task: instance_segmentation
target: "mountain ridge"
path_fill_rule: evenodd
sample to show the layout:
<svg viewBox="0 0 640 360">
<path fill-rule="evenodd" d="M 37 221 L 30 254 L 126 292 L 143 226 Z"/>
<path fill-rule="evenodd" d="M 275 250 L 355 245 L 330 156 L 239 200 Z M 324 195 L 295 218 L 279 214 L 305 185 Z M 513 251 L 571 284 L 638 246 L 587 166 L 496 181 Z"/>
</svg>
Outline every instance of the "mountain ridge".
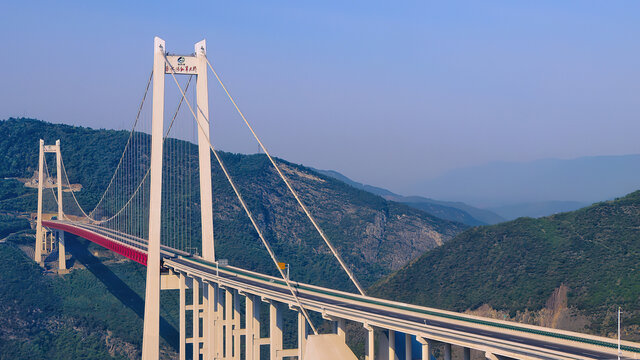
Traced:
<svg viewBox="0 0 640 360">
<path fill-rule="evenodd" d="M 344 182 L 356 188 L 364 190 L 383 197 L 385 199 L 401 203 L 424 211 L 433 215 L 447 220 L 461 222 L 471 226 L 494 224 L 504 221 L 505 219 L 489 210 L 476 208 L 462 202 L 453 202 L 436 200 L 419 196 L 405 196 L 397 194 L 383 188 L 365 184 L 355 181 L 340 173 L 334 170 L 325 170 L 313 169 L 316 171 L 335 178 Z"/>
<path fill-rule="evenodd" d="M 608 335 L 615 331 L 614 315 L 619 305 L 624 309 L 623 322 L 627 336 L 640 326 L 640 303 L 636 300 L 640 289 L 640 230 L 640 190 L 615 200 L 597 203 L 578 210 L 536 219 L 521 218 L 496 225 L 472 228 L 460 234 L 442 246 L 426 253 L 406 266 L 372 286 L 370 294 L 395 300 L 457 311 L 475 311 L 487 306 L 511 318 L 540 325 L 550 326 L 539 314 L 543 313 L 555 294 L 566 293 L 566 307 L 563 317 L 580 318 L 585 328 L 568 330 L 582 330 L 601 335 Z"/>
<path fill-rule="evenodd" d="M 442 244 L 464 229 L 465 225 L 440 219 L 419 210 L 387 200 L 296 164 L 276 159 L 325 232 L 365 286 L 401 266 L 424 251 Z M 219 152 L 243 194 L 263 232 L 281 260 L 291 263 L 291 275 L 300 281 L 349 289 L 350 282 L 287 190 L 264 155 L 247 155 Z M 47 144 L 60 139 L 66 169 L 71 182 L 83 184 L 83 190 L 76 195 L 81 204 L 90 210 L 106 187 L 116 166 L 128 137 L 128 131 L 100 130 L 44 122 L 32 119 L 8 119 L 0 123 L 0 134 L 4 135 L 0 141 L 0 177 L 29 177 L 37 166 L 37 144 L 41 137 Z M 272 264 L 233 193 L 217 163 L 212 158 L 212 173 L 214 200 L 214 226 L 216 233 L 216 252 L 234 264 L 270 274 L 275 272 Z M 21 209 L 31 211 L 35 209 L 35 198 L 24 198 L 20 204 L 6 200 L 0 203 L 0 209 Z M 183 142 L 193 156 L 198 152 L 195 144 Z M 9 191 L 18 191 L 7 184 L 1 184 Z M 193 246 L 199 246 L 199 239 L 195 239 Z M 193 219 L 198 220 L 199 216 L 194 214 Z"/>
</svg>

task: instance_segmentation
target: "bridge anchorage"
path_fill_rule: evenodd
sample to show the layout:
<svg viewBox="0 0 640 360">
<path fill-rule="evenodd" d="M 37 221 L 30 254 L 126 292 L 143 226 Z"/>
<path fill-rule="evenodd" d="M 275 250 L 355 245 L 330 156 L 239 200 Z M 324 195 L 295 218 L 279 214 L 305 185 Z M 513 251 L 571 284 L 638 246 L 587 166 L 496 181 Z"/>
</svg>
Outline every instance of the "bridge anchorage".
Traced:
<svg viewBox="0 0 640 360">
<path fill-rule="evenodd" d="M 304 360 L 329 359 L 357 359 L 346 344 L 347 322 L 359 324 L 366 334 L 365 359 L 434 359 L 436 354 L 447 360 L 455 354 L 464 359 L 480 356 L 489 359 L 640 359 L 640 344 L 584 334 L 485 318 L 408 304 L 367 296 L 349 268 L 344 262 L 241 112 L 207 58 L 205 40 L 195 44 L 195 53 L 188 55 L 172 55 L 167 53 L 164 40 L 156 37 L 154 41 L 154 57 L 153 70 L 132 130 L 117 168 L 102 197 L 92 211 L 85 213 L 71 189 L 64 191 L 64 180 L 71 187 L 62 159 L 60 142 L 48 147 L 40 140 L 37 228 L 35 261 L 42 262 L 42 251 L 51 251 L 53 245 L 45 248 L 47 229 L 57 232 L 59 258 L 64 259 L 64 231 L 89 240 L 147 267 L 142 359 L 159 359 L 160 291 L 167 290 L 179 291 L 179 358 L 227 360 L 292 359 Z M 355 286 L 359 294 L 340 291 L 292 281 L 285 273 L 210 139 L 207 80 L 210 69 L 278 174 Z M 281 276 L 275 277 L 232 266 L 216 258 L 214 245 L 211 170 L 211 153 L 214 157 Z M 170 136 L 178 109 L 165 130 L 164 103 L 166 74 L 177 84 L 181 97 L 178 108 L 185 103 L 197 129 L 197 155 L 184 152 L 198 167 L 197 193 L 178 186 L 180 196 L 169 196 L 166 191 L 184 177 L 184 161 L 176 172 L 171 157 L 186 145 Z M 189 231 L 177 224 L 183 219 L 194 221 L 191 213 L 183 209 L 166 215 L 167 206 L 192 197 L 198 198 L 200 204 L 197 218 L 201 224 L 199 235 L 201 257 L 194 253 Z M 285 348 L 283 316 L 287 312 L 297 313 L 297 338 L 295 347 Z M 153 83 L 153 102 L 150 128 L 141 128 L 138 121 L 150 83 Z M 44 155 L 49 152 L 56 153 L 57 197 L 44 178 L 48 171 Z M 47 218 L 43 209 L 43 193 L 49 187 L 57 205 L 56 217 Z M 189 103 L 186 92 L 193 76 L 196 80 L 196 104 Z M 321 334 L 316 324 L 321 318 L 334 324 L 332 332 Z M 184 89 L 177 80 L 180 75 L 190 77 Z M 268 329 L 268 337 L 260 333 L 264 323 Z M 59 267 L 63 272 L 67 265 L 61 260 Z M 261 310 L 265 302 L 269 312 Z"/>
</svg>

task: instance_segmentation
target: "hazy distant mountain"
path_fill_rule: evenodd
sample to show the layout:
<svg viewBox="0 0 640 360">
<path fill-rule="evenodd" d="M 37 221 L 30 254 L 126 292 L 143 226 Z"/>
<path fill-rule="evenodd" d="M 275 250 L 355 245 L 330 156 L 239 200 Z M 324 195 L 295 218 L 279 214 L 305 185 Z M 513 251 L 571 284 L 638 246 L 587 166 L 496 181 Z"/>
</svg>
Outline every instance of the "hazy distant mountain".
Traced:
<svg viewBox="0 0 640 360">
<path fill-rule="evenodd" d="M 493 208 L 508 205 L 554 201 L 589 203 L 610 199 L 629 193 L 640 188 L 640 155 L 623 155 L 621 156 L 606 156 L 584 157 L 568 160 L 546 159 L 523 163 L 503 162 L 496 162 L 483 165 L 453 170 L 439 177 L 421 182 L 411 188 L 412 192 L 426 196 L 461 201 L 484 208 Z"/>
<path fill-rule="evenodd" d="M 439 218 L 460 222 L 469 225 L 473 226 L 489 224 L 495 224 L 506 220 L 492 211 L 476 208 L 461 202 L 440 201 L 419 196 L 404 196 L 396 194 L 386 189 L 360 183 L 352 180 L 339 172 L 332 170 L 314 170 L 328 176 L 330 176 L 342 181 L 354 187 L 379 195 L 388 200 L 399 202 L 424 211 Z"/>
<path fill-rule="evenodd" d="M 536 218 L 579 209 L 589 205 L 588 203 L 577 202 L 573 201 L 549 201 L 545 202 L 525 203 L 508 205 L 490 208 L 491 210 L 507 220 L 512 220 L 521 217 L 532 217 Z"/>
</svg>

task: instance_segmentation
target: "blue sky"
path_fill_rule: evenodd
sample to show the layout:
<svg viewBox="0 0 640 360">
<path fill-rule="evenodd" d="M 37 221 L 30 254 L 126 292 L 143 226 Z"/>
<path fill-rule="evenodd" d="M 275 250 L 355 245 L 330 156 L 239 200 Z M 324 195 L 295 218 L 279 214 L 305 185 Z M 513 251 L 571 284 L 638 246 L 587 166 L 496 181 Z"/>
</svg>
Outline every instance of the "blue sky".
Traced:
<svg viewBox="0 0 640 360">
<path fill-rule="evenodd" d="M 389 188 L 401 193 L 414 184 L 452 169 L 494 161 L 528 161 L 536 159 L 640 153 L 637 136 L 640 131 L 640 52 L 637 40 L 640 36 L 640 1 L 471 1 L 467 2 L 309 1 L 71 2 L 3 1 L 0 16 L 1 68 L 5 70 L 0 88 L 0 118 L 26 116 L 54 122 L 105 128 L 128 128 L 132 122 L 151 67 L 153 35 L 164 37 L 169 51 L 191 53 L 194 43 L 206 37 L 209 57 L 245 113 L 273 153 L 291 161 L 325 169 L 334 169 L 358 181 Z M 221 149 L 252 153 L 258 151 L 218 88 L 210 81 L 214 141 Z"/>
</svg>

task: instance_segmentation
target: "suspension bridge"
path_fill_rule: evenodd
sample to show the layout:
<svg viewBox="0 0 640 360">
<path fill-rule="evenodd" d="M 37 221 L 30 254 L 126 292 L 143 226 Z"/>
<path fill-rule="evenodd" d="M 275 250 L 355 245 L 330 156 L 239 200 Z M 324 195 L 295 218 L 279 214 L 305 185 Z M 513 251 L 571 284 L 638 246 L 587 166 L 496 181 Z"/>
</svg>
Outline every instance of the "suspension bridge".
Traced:
<svg viewBox="0 0 640 360">
<path fill-rule="evenodd" d="M 408 304 L 367 296 L 363 288 L 315 219 L 276 160 L 272 157 L 226 88 L 207 57 L 205 40 L 196 44 L 194 53 L 186 55 L 169 54 L 162 39 L 155 37 L 153 69 L 124 150 L 106 189 L 92 210 L 87 211 L 80 205 L 64 165 L 60 140 L 49 146 L 39 140 L 38 204 L 34 261 L 41 263 L 45 253 L 58 249 L 58 271 L 67 272 L 64 233 L 70 233 L 88 240 L 145 266 L 147 270 L 142 355 L 145 360 L 158 359 L 160 355 L 160 291 L 167 290 L 179 291 L 179 359 L 269 359 L 356 359 L 345 343 L 349 322 L 359 324 L 366 334 L 365 359 L 435 359 L 436 354 L 447 360 L 454 354 L 466 360 L 474 354 L 491 359 L 640 359 L 640 344 L 584 334 L 480 317 Z M 208 74 L 213 75 L 268 159 L 274 170 L 357 290 L 353 293 L 293 281 L 289 277 L 210 138 L 211 122 L 209 117 Z M 216 257 L 213 222 L 211 160 L 212 154 L 228 183 L 280 276 L 272 276 L 233 266 Z M 179 138 L 185 126 L 176 126 L 179 111 L 186 108 L 197 144 L 197 151 Z M 175 84 L 180 95 L 176 110 L 169 118 L 164 115 L 166 77 Z M 285 349 L 283 315 L 291 311 L 298 319 L 294 345 Z M 150 89 L 152 93 L 151 121 L 145 121 L 141 113 Z M 55 154 L 55 182 L 48 165 L 47 154 Z M 333 332 L 320 331 L 318 321 L 333 323 Z M 187 96 L 194 78 L 195 82 L 195 101 Z M 261 335 L 263 324 L 268 328 L 268 336 Z M 261 311 L 263 302 L 268 304 L 268 312 Z M 187 77 L 181 85 L 178 77 Z"/>
</svg>

